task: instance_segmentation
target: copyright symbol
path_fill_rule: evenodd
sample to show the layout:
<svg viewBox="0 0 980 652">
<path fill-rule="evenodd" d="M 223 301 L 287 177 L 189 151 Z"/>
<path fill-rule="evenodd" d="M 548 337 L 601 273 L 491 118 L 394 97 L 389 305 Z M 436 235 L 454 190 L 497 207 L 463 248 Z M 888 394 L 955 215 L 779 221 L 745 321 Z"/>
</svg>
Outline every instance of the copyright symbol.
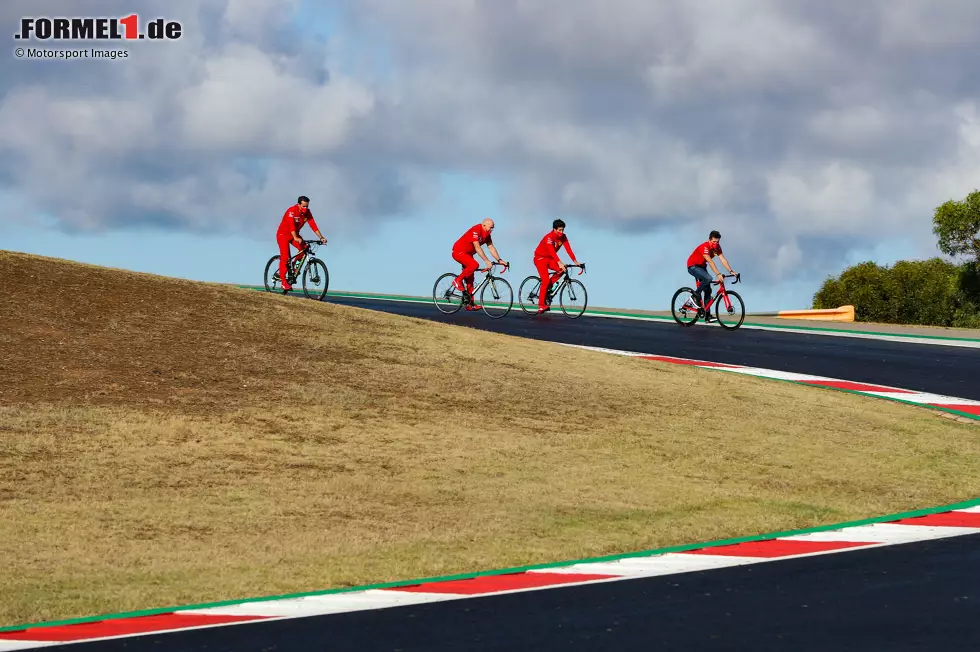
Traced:
<svg viewBox="0 0 980 652">
<path fill-rule="evenodd" d="M 15 51 L 15 56 L 19 58 L 25 57 L 24 56 L 26 51 L 22 48 L 17 48 Z"/>
</svg>

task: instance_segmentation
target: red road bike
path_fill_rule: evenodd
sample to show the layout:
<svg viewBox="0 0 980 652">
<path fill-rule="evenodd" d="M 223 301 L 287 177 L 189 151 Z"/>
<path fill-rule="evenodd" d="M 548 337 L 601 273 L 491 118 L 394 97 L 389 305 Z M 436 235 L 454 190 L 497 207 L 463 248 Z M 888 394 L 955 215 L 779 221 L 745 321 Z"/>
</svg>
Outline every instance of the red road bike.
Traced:
<svg viewBox="0 0 980 652">
<path fill-rule="evenodd" d="M 672 316 L 677 323 L 683 326 L 692 326 L 699 319 L 711 314 L 712 307 L 714 307 L 716 320 L 724 329 L 733 330 L 740 327 L 744 319 L 745 313 L 744 302 L 737 292 L 725 289 L 724 278 L 735 278 L 733 284 L 740 282 L 740 274 L 726 274 L 721 281 L 712 281 L 713 285 L 719 286 L 717 291 L 706 306 L 702 305 L 702 299 L 699 290 L 681 286 L 673 295 L 671 305 Z M 700 279 L 695 287 L 700 289 L 701 283 Z"/>
</svg>

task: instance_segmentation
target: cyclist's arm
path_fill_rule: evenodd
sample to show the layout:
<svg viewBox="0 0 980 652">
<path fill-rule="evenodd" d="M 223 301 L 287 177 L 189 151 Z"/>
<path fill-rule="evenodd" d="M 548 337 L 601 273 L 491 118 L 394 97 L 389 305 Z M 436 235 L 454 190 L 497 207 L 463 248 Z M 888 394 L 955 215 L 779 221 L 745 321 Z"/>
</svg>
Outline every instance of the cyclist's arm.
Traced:
<svg viewBox="0 0 980 652">
<path fill-rule="evenodd" d="M 575 255 L 571 247 L 570 243 L 566 238 L 564 245 L 567 250 L 567 252 L 572 261 L 572 264 L 577 265 L 579 264 Z"/>
<path fill-rule="evenodd" d="M 320 240 L 326 240 L 320 231 L 314 219 L 311 217 L 309 221 L 311 228 Z"/>
<path fill-rule="evenodd" d="M 713 271 L 716 276 L 720 276 L 721 274 L 710 255 L 704 253 L 704 258 L 707 264 Z"/>
<path fill-rule="evenodd" d="M 729 274 L 734 274 L 732 268 L 723 254 L 719 254 L 718 257 L 722 262 L 728 270 Z"/>
<path fill-rule="evenodd" d="M 489 250 L 494 257 L 497 262 L 501 262 L 501 257 L 493 244 L 489 244 L 488 247 Z M 488 267 L 490 264 L 488 260 Z"/>
<path fill-rule="evenodd" d="M 483 260 L 488 268 L 491 266 L 491 262 L 484 252 L 483 250 L 483 246 L 476 241 L 474 241 L 474 245 L 476 252 Z M 494 250 L 493 246 L 489 245 L 490 250 Z"/>
</svg>

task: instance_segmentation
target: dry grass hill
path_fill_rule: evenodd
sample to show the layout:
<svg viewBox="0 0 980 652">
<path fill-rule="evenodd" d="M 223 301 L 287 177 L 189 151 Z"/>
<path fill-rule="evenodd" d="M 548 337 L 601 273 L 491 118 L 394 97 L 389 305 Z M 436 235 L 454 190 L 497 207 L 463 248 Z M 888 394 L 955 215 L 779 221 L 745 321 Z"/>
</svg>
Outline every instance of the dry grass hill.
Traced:
<svg viewBox="0 0 980 652">
<path fill-rule="evenodd" d="M 946 503 L 980 495 L 980 441 L 976 427 L 943 419 L 932 412 L 852 395 L 641 361 L 347 307 L 0 251 L 0 550 L 0 626 L 118 611 L 337 587 L 592 556 L 821 524 Z M 698 421 L 701 395 L 722 400 L 705 421 Z"/>
</svg>

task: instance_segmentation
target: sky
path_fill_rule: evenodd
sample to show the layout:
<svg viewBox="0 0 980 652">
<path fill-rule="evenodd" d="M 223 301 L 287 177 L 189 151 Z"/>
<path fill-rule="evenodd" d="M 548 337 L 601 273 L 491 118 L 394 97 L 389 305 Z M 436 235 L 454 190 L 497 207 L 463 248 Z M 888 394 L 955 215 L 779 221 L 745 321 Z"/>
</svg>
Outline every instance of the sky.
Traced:
<svg viewBox="0 0 980 652">
<path fill-rule="evenodd" d="M 203 281 L 261 284 L 265 262 L 277 252 L 274 235 L 283 213 L 301 194 L 311 197 L 311 208 L 329 244 L 319 252 L 330 267 L 331 289 L 428 296 L 438 274 L 459 269 L 449 255 L 453 241 L 486 216 L 497 222 L 494 238 L 515 288 L 533 270 L 532 250 L 559 216 L 579 261 L 586 261 L 590 305 L 665 310 L 676 287 L 690 284 L 684 261 L 713 228 L 720 231 L 726 256 L 743 278 L 738 288 L 750 312 L 809 307 L 822 280 L 863 259 L 883 263 L 940 256 L 930 221 L 935 207 L 980 187 L 980 48 L 980 4 L 972 0 L 822 0 L 411 0 L 5 0 L 0 5 L 0 29 L 13 36 L 23 16 L 160 16 L 182 23 L 182 37 L 173 42 L 33 43 L 50 49 L 123 48 L 130 56 L 115 60 L 18 60 L 12 36 L 0 72 L 0 248 Z"/>
</svg>

